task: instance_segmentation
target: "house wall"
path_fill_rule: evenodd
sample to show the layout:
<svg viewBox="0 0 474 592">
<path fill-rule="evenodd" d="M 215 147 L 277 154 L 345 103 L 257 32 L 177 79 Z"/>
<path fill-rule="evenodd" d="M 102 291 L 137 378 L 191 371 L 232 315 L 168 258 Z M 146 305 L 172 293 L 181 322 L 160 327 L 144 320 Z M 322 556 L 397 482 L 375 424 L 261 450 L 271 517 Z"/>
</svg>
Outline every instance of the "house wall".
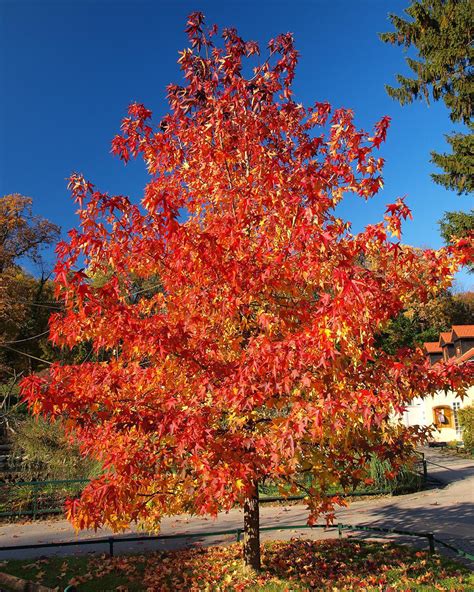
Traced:
<svg viewBox="0 0 474 592">
<path fill-rule="evenodd" d="M 436 415 L 439 420 L 439 411 L 443 409 L 443 414 L 447 422 L 443 424 L 439 422 L 432 434 L 432 439 L 438 442 L 448 442 L 462 439 L 462 434 L 457 417 L 457 408 L 462 408 L 474 403 L 474 385 L 467 392 L 467 396 L 462 400 L 452 391 L 445 392 L 440 391 L 423 399 L 417 399 L 413 400 L 411 405 L 408 406 L 402 418 L 403 425 L 410 426 L 416 425 L 425 426 L 435 425 Z"/>
<path fill-rule="evenodd" d="M 403 413 L 402 421 L 407 427 L 416 425 L 420 425 L 424 426 L 427 425 L 427 421 L 425 407 L 424 402 L 420 399 L 414 399 L 411 405 L 408 405 L 404 414 Z"/>
<path fill-rule="evenodd" d="M 465 353 L 474 347 L 474 339 L 461 338 L 459 341 L 460 342 L 461 350 L 461 355 Z M 457 345 L 457 341 L 456 344 L 454 345 Z"/>
<path fill-rule="evenodd" d="M 454 344 L 446 344 L 442 346 L 443 352 L 443 356 L 444 360 L 448 361 L 449 359 L 455 355 L 455 351 Z"/>
<path fill-rule="evenodd" d="M 429 356 L 430 361 L 432 365 L 443 358 L 443 354 L 441 352 L 439 353 L 430 353 Z"/>
</svg>

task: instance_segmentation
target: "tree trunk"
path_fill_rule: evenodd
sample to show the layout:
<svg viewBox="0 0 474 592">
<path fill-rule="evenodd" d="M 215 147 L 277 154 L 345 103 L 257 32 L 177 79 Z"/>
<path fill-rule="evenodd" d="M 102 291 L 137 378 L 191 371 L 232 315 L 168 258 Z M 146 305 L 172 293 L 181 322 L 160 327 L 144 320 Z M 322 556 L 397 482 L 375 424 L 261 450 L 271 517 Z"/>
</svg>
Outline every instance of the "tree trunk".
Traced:
<svg viewBox="0 0 474 592">
<path fill-rule="evenodd" d="M 254 488 L 253 495 L 245 499 L 244 506 L 244 543 L 243 547 L 244 561 L 246 565 L 251 567 L 256 570 L 260 570 L 261 566 L 260 555 L 259 510 L 258 484 L 254 483 Z"/>
</svg>

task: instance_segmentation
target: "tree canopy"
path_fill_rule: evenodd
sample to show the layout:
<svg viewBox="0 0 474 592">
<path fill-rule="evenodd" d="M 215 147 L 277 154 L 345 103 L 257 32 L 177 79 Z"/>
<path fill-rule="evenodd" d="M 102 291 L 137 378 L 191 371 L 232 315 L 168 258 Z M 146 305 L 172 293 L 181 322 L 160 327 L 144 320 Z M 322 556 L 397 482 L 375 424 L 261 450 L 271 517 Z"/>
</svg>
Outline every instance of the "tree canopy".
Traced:
<svg viewBox="0 0 474 592">
<path fill-rule="evenodd" d="M 59 227 L 48 220 L 39 216 L 32 215 L 32 199 L 18 194 L 13 194 L 0 197 L 0 273 L 10 266 L 18 265 L 21 259 L 30 260 L 36 263 L 40 262 L 42 248 L 52 244 L 59 238 Z"/>
<path fill-rule="evenodd" d="M 472 3 L 468 0 L 413 0 L 405 12 L 410 19 L 405 19 L 394 14 L 388 15 L 396 31 L 379 34 L 382 41 L 407 48 L 414 48 L 417 53 L 416 59 L 407 54 L 406 61 L 414 76 L 396 75 L 398 87 L 386 86 L 388 94 L 403 105 L 410 103 L 417 99 L 423 99 L 427 102 L 443 100 L 450 113 L 451 121 L 466 124 L 470 130 L 467 134 L 457 133 L 447 136 L 447 140 L 453 150 L 451 154 L 432 153 L 432 162 L 445 171 L 431 175 L 436 182 L 459 193 L 470 193 L 473 189 L 473 169 L 474 141 L 472 131 L 473 46 Z"/>
<path fill-rule="evenodd" d="M 8 378 L 37 368 L 42 352 L 41 348 L 46 339 L 50 312 L 54 309 L 52 284 L 43 268 L 41 278 L 35 278 L 21 266 L 26 262 L 42 265 L 41 250 L 57 241 L 60 228 L 48 220 L 32 213 L 32 199 L 16 194 L 0 197 L 0 379 Z M 37 339 L 30 338 L 38 335 Z"/>
<path fill-rule="evenodd" d="M 245 508 L 245 558 L 254 568 L 259 566 L 257 485 L 265 479 L 305 488 L 311 522 L 323 513 L 330 521 L 339 499 L 328 492 L 336 483 L 347 490 L 367 478 L 366 463 L 373 455 L 392 460 L 396 470 L 423 437 L 422 430 L 391 420 L 412 399 L 448 386 L 463 392 L 469 383 L 468 368 L 445 363 L 430 368 L 421 351 L 405 349 L 392 356 L 376 346 L 377 335 L 408 303 L 426 300 L 449 286 L 454 272 L 473 252 L 465 239 L 438 251 L 400 247 L 401 222 L 411 213 L 402 198 L 387 206 L 385 219 L 356 234 L 335 209 L 347 193 L 371 199 L 382 186 L 383 159 L 376 154 L 387 133 L 388 117 L 378 122 L 371 133 L 355 128 L 353 112 L 318 102 L 307 108 L 293 100 L 292 87 L 298 56 L 290 33 L 269 41 L 267 57 L 256 65 L 259 46 L 243 40 L 234 29 L 223 29 L 219 43 L 216 28 L 205 29 L 201 13 L 192 14 L 187 25 L 189 45 L 178 57 L 185 82 L 168 86 L 169 114 L 153 126 L 151 110 L 133 103 L 112 148 L 124 161 L 141 156 L 151 176 L 139 204 L 124 196 L 103 193 L 77 173 L 70 178 L 70 189 L 79 209 L 80 224 L 58 248 L 56 292 L 65 309 L 51 317 L 51 338 L 57 346 L 72 347 L 87 340 L 96 352 L 108 351 L 107 359 L 76 364 L 53 364 L 47 375 L 25 378 L 21 389 L 35 412 L 62 418 L 84 453 L 100 461 L 103 471 L 67 509 L 77 528 L 109 526 L 119 531 L 135 520 L 156 529 L 163 515 L 184 512 L 213 515 L 239 504 Z M 130 298 L 138 279 L 159 278 L 159 289 L 146 283 L 141 298 Z M 310 486 L 300 483 L 303 474 L 311 475 Z"/>
</svg>

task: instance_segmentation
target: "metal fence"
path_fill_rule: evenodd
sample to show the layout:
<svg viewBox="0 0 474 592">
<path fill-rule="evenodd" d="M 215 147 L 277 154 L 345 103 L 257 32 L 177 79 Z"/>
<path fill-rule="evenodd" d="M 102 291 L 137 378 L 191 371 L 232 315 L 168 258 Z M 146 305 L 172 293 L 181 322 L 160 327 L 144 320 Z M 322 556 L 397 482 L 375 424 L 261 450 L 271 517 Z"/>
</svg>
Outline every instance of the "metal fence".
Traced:
<svg viewBox="0 0 474 592">
<path fill-rule="evenodd" d="M 78 479 L 74 480 L 60 480 L 0 483 L 0 517 L 29 516 L 34 518 L 46 514 L 62 514 L 66 499 L 78 497 L 87 483 L 88 479 Z"/>
<path fill-rule="evenodd" d="M 141 543 L 153 541 L 163 541 L 170 540 L 228 536 L 234 537 L 237 542 L 241 542 L 244 532 L 242 528 L 225 530 L 169 535 L 113 536 L 91 539 L 60 542 L 7 546 L 0 546 L 0 552 L 37 549 L 57 549 L 76 546 L 96 546 L 106 544 L 108 547 L 109 555 L 114 557 L 116 546 L 120 544 L 135 542 Z M 429 552 L 434 554 L 436 542 L 462 557 L 474 562 L 474 555 L 445 542 L 437 538 L 433 532 L 424 532 L 366 525 L 351 525 L 339 523 L 329 527 L 325 524 L 310 525 L 306 524 L 268 526 L 259 528 L 260 532 L 291 530 L 322 529 L 326 530 L 337 527 L 339 538 L 342 538 L 344 529 L 354 532 L 371 532 L 392 535 L 392 534 L 423 539 L 427 542 Z"/>
<path fill-rule="evenodd" d="M 403 475 L 398 479 L 391 482 L 385 478 L 372 485 L 359 487 L 351 491 L 328 490 L 328 494 L 343 497 L 355 497 L 379 495 L 395 495 L 414 492 L 422 489 L 426 486 L 428 478 L 427 463 L 423 453 L 417 451 L 414 463 L 403 470 Z M 290 500 L 289 501 L 305 499 L 305 495 L 291 495 L 282 497 L 279 492 L 279 488 L 270 482 L 259 485 L 260 501 L 262 503 Z M 309 489 L 313 484 L 310 475 L 306 474 L 306 478 L 301 482 L 305 489 Z"/>
<path fill-rule="evenodd" d="M 31 481 L 27 482 L 18 481 L 0 483 L 0 518 L 4 518 L 20 516 L 28 516 L 34 519 L 42 515 L 62 513 L 66 499 L 79 497 L 82 491 L 89 480 L 85 479 L 68 480 Z M 301 494 L 282 495 L 274 484 L 268 483 L 259 486 L 260 499 L 261 503 L 281 502 L 302 500 L 305 496 Z M 328 493 L 344 497 L 355 497 L 401 493 L 407 492 L 403 488 L 399 491 L 395 488 L 367 487 L 348 492 L 332 491 Z M 409 490 L 421 489 L 426 481 L 427 474 L 426 461 L 421 454 L 413 470 L 413 478 Z M 309 481 L 305 486 L 310 486 Z"/>
<path fill-rule="evenodd" d="M 187 539 L 223 536 L 235 536 L 237 542 L 242 541 L 243 529 L 233 529 L 203 533 L 192 533 L 172 535 L 110 537 L 99 539 L 79 540 L 56 543 L 42 543 L 30 545 L 21 545 L 0 547 L 0 551 L 37 550 L 49 548 L 56 549 L 75 546 L 94 546 L 106 543 L 108 547 L 109 555 L 114 556 L 116 545 L 123 543 L 178 539 Z M 429 553 L 432 554 L 436 552 L 435 544 L 439 544 L 465 559 L 474 561 L 474 555 L 445 542 L 439 539 L 432 532 L 421 532 L 365 525 L 350 525 L 339 523 L 337 527 L 339 538 L 342 538 L 344 529 L 356 532 L 375 532 L 381 534 L 393 534 L 423 539 L 427 542 Z M 327 525 L 314 525 L 301 524 L 292 526 L 282 525 L 260 528 L 260 532 L 271 531 L 310 529 L 321 528 L 327 530 Z M 47 588 L 27 581 L 14 578 L 24 587 L 15 589 L 41 590 L 47 592 Z M 68 585 L 63 592 L 77 592 L 75 585 Z"/>
</svg>

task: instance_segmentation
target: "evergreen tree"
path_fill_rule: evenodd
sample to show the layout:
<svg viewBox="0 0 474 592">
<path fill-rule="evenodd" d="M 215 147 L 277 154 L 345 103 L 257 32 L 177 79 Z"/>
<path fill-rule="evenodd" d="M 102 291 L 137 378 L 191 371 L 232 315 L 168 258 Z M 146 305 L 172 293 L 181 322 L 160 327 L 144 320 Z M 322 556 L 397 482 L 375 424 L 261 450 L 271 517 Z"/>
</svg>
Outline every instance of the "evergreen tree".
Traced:
<svg viewBox="0 0 474 592">
<path fill-rule="evenodd" d="M 474 208 L 469 212 L 445 212 L 444 216 L 439 222 L 441 234 L 447 244 L 452 244 L 453 237 L 459 238 L 463 238 L 467 237 L 474 232 Z"/>
<path fill-rule="evenodd" d="M 443 238 L 448 245 L 453 243 L 453 237 L 460 238 L 467 238 L 474 235 L 474 208 L 469 212 L 445 212 L 444 216 L 439 222 L 441 234 Z M 472 262 L 468 267 L 471 272 L 474 272 L 474 265 Z"/>
<path fill-rule="evenodd" d="M 472 38 L 473 34 L 472 15 L 472 4 L 470 0 L 414 0 L 405 11 L 411 20 L 407 20 L 391 13 L 389 17 L 396 30 L 392 32 L 379 34 L 382 41 L 408 48 L 415 47 L 418 53 L 416 60 L 407 55 L 406 62 L 414 73 L 415 77 L 396 76 L 399 87 L 386 86 L 388 94 L 403 105 L 411 103 L 417 99 L 425 100 L 429 105 L 430 99 L 437 101 L 442 99 L 450 112 L 451 121 L 468 125 L 468 134 L 455 133 L 446 137 L 452 149 L 452 154 L 443 154 L 432 152 L 432 162 L 445 172 L 432 175 L 434 181 L 461 194 L 468 193 L 473 190 L 474 167 L 473 163 L 474 143 L 472 132 L 473 126 L 472 117 L 473 57 Z"/>
</svg>

